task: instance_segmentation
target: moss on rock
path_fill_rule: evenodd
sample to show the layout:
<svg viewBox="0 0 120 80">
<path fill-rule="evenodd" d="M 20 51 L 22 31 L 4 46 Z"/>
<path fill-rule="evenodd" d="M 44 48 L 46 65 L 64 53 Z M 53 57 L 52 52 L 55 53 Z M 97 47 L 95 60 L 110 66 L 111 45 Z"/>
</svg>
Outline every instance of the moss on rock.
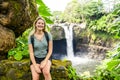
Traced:
<svg viewBox="0 0 120 80">
<path fill-rule="evenodd" d="M 3 59 L 0 63 L 0 80 L 31 80 L 31 76 L 30 65 L 30 60 L 28 59 L 23 59 L 25 60 L 18 61 L 4 60 Z M 72 64 L 70 63 L 72 62 L 65 60 L 67 61 L 57 60 L 52 60 L 52 64 L 51 71 L 52 80 L 70 80 L 68 76 L 68 74 L 67 67 Z M 42 74 L 41 77 L 42 79 L 40 80 L 44 80 L 44 78 Z"/>
</svg>

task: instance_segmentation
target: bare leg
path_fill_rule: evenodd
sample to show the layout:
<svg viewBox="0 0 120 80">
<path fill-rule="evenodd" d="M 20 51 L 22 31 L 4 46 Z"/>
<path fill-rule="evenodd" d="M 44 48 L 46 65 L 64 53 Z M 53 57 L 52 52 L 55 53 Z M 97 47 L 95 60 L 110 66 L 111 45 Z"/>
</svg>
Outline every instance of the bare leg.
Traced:
<svg viewBox="0 0 120 80">
<path fill-rule="evenodd" d="M 32 80 L 39 80 L 39 76 L 40 74 L 36 72 L 33 65 L 30 66 L 30 67 L 32 75 Z"/>
<path fill-rule="evenodd" d="M 45 66 L 42 70 L 43 74 L 45 78 L 45 80 L 52 80 L 50 72 L 51 62 L 49 59 L 47 63 Z"/>
</svg>

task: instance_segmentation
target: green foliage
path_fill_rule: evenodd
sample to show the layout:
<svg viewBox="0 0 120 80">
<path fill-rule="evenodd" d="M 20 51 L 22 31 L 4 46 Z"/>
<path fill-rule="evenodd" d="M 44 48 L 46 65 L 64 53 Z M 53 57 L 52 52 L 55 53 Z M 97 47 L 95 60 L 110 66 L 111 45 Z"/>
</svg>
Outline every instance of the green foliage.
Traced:
<svg viewBox="0 0 120 80">
<path fill-rule="evenodd" d="M 113 14 L 116 14 L 120 16 L 120 3 L 116 4 L 114 7 Z"/>
<path fill-rule="evenodd" d="M 38 4 L 38 9 L 39 15 L 43 17 L 46 21 L 48 24 L 52 24 L 54 22 L 50 19 L 50 15 L 51 17 L 52 15 L 49 8 L 44 4 L 42 0 L 36 0 L 37 6 Z"/>
<path fill-rule="evenodd" d="M 82 12 L 85 17 L 87 18 L 91 18 L 91 19 L 95 18 L 95 19 L 99 18 L 100 14 L 104 13 L 103 12 L 103 5 L 101 1 L 102 0 L 100 0 L 97 2 L 93 0 L 92 0 L 88 2 L 87 1 L 86 5 L 83 6 L 83 12 Z"/>
<path fill-rule="evenodd" d="M 10 50 L 9 49 L 8 55 L 8 59 L 15 60 L 13 59 L 18 60 L 20 60 L 24 58 L 28 58 L 29 57 L 28 48 L 28 33 L 29 33 L 31 29 L 29 29 L 25 31 L 22 36 L 18 37 L 16 40 L 16 48 L 14 48 Z"/>
<path fill-rule="evenodd" d="M 63 19 L 68 22 L 78 22 L 78 24 L 81 19 L 80 20 L 81 16 L 80 12 L 79 12 L 81 8 L 79 7 L 81 7 L 79 1 L 77 0 L 73 0 L 72 2 L 68 3 L 64 12 Z M 79 18 L 79 21 L 78 20 Z"/>
<path fill-rule="evenodd" d="M 67 71 L 68 71 L 68 75 L 70 80 L 77 80 L 78 78 L 77 73 L 76 75 L 76 71 L 72 66 L 68 66 Z"/>
<path fill-rule="evenodd" d="M 90 1 L 86 0 L 82 1 L 76 0 L 71 1 L 73 2 L 68 3 L 68 6 L 67 4 L 66 8 L 64 12 L 63 19 L 68 22 L 72 22 L 79 23 L 84 22 L 90 19 L 91 19 L 95 18 L 93 19 L 98 18 L 102 16 L 101 14 L 103 14 L 103 6 L 101 2 L 101 0 L 97 1 L 97 2 L 93 0 L 88 0 Z"/>
<path fill-rule="evenodd" d="M 118 13 L 120 13 L 120 6 L 119 5 L 113 10 L 114 11 L 110 13 L 101 17 L 100 19 L 93 21 L 90 22 L 89 27 L 91 30 L 96 31 L 103 31 L 107 33 L 116 36 L 113 38 L 119 38 L 120 36 L 120 17 Z"/>
<path fill-rule="evenodd" d="M 62 13 L 63 15 L 62 11 L 55 11 L 51 14 L 53 14 L 52 20 L 55 22 L 59 21 L 60 23 L 60 19 L 62 22 Z"/>
<path fill-rule="evenodd" d="M 111 55 L 113 56 L 109 56 L 109 58 L 104 60 L 102 63 L 102 65 L 98 66 L 96 70 L 96 73 L 95 80 L 97 79 L 100 80 L 119 80 L 120 78 L 120 45 L 116 46 L 118 47 L 112 52 L 115 53 Z M 110 54 L 112 53 L 111 51 Z"/>
</svg>

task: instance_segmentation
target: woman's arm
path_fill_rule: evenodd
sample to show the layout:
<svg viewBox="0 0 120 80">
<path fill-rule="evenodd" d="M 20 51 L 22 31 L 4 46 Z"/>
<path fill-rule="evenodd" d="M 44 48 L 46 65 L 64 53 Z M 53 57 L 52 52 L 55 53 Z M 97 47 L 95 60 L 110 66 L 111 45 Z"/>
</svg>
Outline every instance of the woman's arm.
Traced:
<svg viewBox="0 0 120 80">
<path fill-rule="evenodd" d="M 29 44 L 29 48 L 30 58 L 32 62 L 34 68 L 37 73 L 41 73 L 40 67 L 41 66 L 37 64 L 35 60 L 34 55 L 32 44 Z"/>
<path fill-rule="evenodd" d="M 49 42 L 48 48 L 48 52 L 46 56 L 45 60 L 47 60 L 51 57 L 53 49 L 53 43 L 51 39 Z"/>
<path fill-rule="evenodd" d="M 32 44 L 27 45 L 29 46 L 29 48 L 30 58 L 34 66 L 35 64 L 36 66 L 36 61 L 35 61 L 33 49 Z"/>
</svg>

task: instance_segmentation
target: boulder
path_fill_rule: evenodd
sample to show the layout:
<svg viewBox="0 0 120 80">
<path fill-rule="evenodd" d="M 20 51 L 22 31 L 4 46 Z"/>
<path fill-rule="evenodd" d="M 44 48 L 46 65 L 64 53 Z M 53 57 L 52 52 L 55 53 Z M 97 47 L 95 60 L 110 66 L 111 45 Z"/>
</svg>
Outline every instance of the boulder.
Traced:
<svg viewBox="0 0 120 80">
<path fill-rule="evenodd" d="M 29 59 L 26 59 L 19 61 L 3 60 L 0 62 L 0 80 L 32 80 L 31 78 L 32 74 L 31 76 L 30 65 L 30 61 Z M 70 80 L 69 75 L 69 73 L 67 69 L 69 68 L 67 67 L 72 65 L 71 61 L 67 60 L 66 61 L 58 60 L 52 60 L 52 64 L 51 71 L 52 80 Z M 43 75 L 39 76 L 42 78 L 39 80 L 44 80 L 44 79 Z"/>
<path fill-rule="evenodd" d="M 52 25 L 51 31 L 50 31 L 52 35 L 54 40 L 58 40 L 65 39 L 65 33 L 63 28 L 57 24 L 53 24 L 55 25 Z"/>
<path fill-rule="evenodd" d="M 1 36 L 0 41 L 0 57 L 2 57 L 3 53 L 5 56 L 8 51 L 9 50 L 14 47 L 15 47 L 15 40 L 18 36 L 22 35 L 23 32 L 27 29 L 32 26 L 33 22 L 38 15 L 38 13 L 36 9 L 37 9 L 36 7 L 35 0 L 0 0 L 0 38 Z M 4 56 L 3 57 L 4 59 Z"/>
</svg>

